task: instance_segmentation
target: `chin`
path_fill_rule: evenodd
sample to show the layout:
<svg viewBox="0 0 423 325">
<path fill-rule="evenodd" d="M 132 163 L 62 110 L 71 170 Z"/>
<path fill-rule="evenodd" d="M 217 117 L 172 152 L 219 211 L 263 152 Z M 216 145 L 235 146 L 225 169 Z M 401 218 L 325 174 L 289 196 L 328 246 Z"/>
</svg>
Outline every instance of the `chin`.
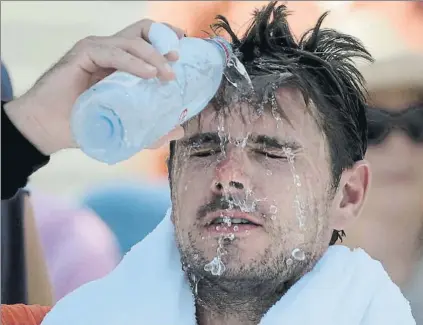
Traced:
<svg viewBox="0 0 423 325">
<path fill-rule="evenodd" d="M 224 243 L 223 248 L 224 253 L 222 256 L 222 262 L 230 264 L 234 262 L 244 264 L 251 263 L 251 261 L 262 256 L 264 252 L 260 252 L 256 250 L 252 250 L 253 247 L 242 247 L 234 242 L 229 243 Z M 217 241 L 218 240 L 211 239 L 205 240 L 201 247 L 196 247 L 196 250 L 201 252 L 201 254 L 206 260 L 210 261 L 217 256 L 217 250 L 218 246 Z"/>
</svg>

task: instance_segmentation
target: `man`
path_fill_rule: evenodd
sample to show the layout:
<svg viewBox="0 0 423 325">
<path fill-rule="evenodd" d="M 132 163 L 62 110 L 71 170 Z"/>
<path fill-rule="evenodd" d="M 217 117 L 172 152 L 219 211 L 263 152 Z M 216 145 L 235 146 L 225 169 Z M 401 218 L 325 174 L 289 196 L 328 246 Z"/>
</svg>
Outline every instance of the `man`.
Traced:
<svg viewBox="0 0 423 325">
<path fill-rule="evenodd" d="M 297 44 L 287 28 L 286 8 L 272 3 L 257 12 L 248 33 L 238 40 L 224 18 L 217 24 L 231 35 L 234 49 L 252 80 L 233 71 L 237 88 L 224 81 L 214 99 L 200 115 L 184 124 L 184 137 L 171 143 L 170 172 L 173 227 L 169 217 L 149 236 L 132 250 L 108 277 L 85 286 L 60 301 L 42 324 L 115 324 L 143 322 L 150 324 L 276 324 L 282 322 L 308 324 L 382 324 L 414 324 L 408 305 L 377 262 L 373 261 L 362 251 L 352 252 L 344 248 L 328 250 L 329 245 L 335 243 L 343 229 L 358 216 L 366 196 L 370 175 L 368 164 L 363 159 L 366 149 L 365 96 L 361 89 L 361 76 L 349 59 L 356 56 L 370 59 L 370 55 L 357 40 L 330 30 L 319 30 L 321 21 Z M 47 154 L 73 145 L 66 116 L 76 97 L 111 66 L 144 77 L 173 78 L 163 61 L 146 41 L 151 21 L 142 21 L 118 34 L 126 38 L 92 38 L 77 45 L 25 98 L 5 106 L 10 119 L 43 152 Z M 43 107 L 36 120 L 44 116 L 43 110 L 55 108 L 56 117 L 62 115 L 62 125 L 47 125 L 45 119 L 38 133 L 27 126 L 34 120 L 22 120 L 22 112 L 29 112 L 28 98 L 32 99 L 31 106 Z M 181 296 L 172 288 L 179 283 Z M 187 292 L 188 282 L 192 284 L 192 294 Z M 152 264 L 138 263 L 143 257 Z M 181 265 L 185 271 L 185 277 L 179 273 Z M 180 258 L 182 263 L 167 264 Z M 167 59 L 176 59 L 173 52 Z"/>
</svg>

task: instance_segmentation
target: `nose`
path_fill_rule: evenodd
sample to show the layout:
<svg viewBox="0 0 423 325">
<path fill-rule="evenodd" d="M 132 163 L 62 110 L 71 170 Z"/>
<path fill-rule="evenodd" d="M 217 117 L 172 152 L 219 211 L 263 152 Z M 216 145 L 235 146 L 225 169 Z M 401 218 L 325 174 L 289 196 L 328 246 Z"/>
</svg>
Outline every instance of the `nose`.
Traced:
<svg viewBox="0 0 423 325">
<path fill-rule="evenodd" d="M 233 151 L 227 151 L 226 156 L 216 167 L 215 173 L 212 185 L 212 192 L 218 195 L 227 194 L 234 194 L 238 192 L 243 192 L 249 188 L 250 184 L 249 178 L 245 172 L 246 167 L 244 162 L 240 154 L 238 154 Z"/>
</svg>

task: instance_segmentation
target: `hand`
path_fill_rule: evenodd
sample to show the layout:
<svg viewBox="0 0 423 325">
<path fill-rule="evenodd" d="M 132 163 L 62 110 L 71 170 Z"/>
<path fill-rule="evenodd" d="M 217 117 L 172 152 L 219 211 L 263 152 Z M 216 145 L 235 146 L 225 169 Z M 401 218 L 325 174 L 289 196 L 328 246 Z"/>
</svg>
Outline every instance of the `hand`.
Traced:
<svg viewBox="0 0 423 325">
<path fill-rule="evenodd" d="M 164 56 L 154 49 L 148 39 L 148 33 L 153 20 L 144 19 L 109 37 L 99 37 L 91 36 L 81 40 L 48 71 L 42 76 L 28 92 L 19 98 L 5 105 L 5 111 L 9 118 L 25 137 L 43 153 L 48 155 L 65 148 L 77 147 L 72 138 L 70 123 L 71 110 L 77 98 L 86 90 L 96 83 L 117 70 L 124 71 L 145 79 L 157 77 L 162 80 L 173 80 L 175 76 L 167 61 L 175 61 L 179 58 L 177 52 L 171 52 Z M 185 33 L 178 28 L 169 25 L 181 39 Z"/>
</svg>

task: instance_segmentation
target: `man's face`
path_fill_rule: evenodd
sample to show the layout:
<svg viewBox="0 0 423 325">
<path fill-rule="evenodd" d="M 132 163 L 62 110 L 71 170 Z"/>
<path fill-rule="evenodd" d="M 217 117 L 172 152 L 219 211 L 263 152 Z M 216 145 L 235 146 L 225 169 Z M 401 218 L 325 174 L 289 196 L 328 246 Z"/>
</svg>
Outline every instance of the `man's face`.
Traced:
<svg viewBox="0 0 423 325">
<path fill-rule="evenodd" d="M 333 230 L 330 219 L 330 195 L 331 173 L 325 140 L 314 119 L 306 109 L 301 95 L 295 90 L 278 90 L 275 97 L 278 104 L 285 112 L 290 122 L 283 121 L 269 110 L 259 117 L 255 112 L 257 108 L 247 103 L 231 103 L 227 108 L 229 113 L 218 112 L 212 104 L 202 112 L 200 116 L 185 125 L 185 137 L 178 141 L 172 173 L 172 188 L 173 216 L 178 244 L 184 264 L 197 274 L 209 276 L 203 267 L 219 255 L 226 269 L 222 276 L 231 279 L 259 278 L 263 280 L 269 278 L 288 278 L 296 275 L 316 261 L 327 247 Z"/>
</svg>

